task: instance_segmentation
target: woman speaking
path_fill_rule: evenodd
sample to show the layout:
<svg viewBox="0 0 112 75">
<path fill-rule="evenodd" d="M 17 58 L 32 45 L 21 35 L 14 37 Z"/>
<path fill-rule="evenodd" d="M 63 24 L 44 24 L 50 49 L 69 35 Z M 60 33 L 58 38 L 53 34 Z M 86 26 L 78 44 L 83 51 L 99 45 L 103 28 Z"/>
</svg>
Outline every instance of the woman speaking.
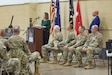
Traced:
<svg viewBox="0 0 112 75">
<path fill-rule="evenodd" d="M 41 23 L 41 26 L 45 26 L 45 28 L 43 30 L 43 45 L 47 44 L 49 40 L 50 32 L 51 25 L 50 24 L 49 16 L 47 12 L 44 13 L 44 18 Z"/>
</svg>

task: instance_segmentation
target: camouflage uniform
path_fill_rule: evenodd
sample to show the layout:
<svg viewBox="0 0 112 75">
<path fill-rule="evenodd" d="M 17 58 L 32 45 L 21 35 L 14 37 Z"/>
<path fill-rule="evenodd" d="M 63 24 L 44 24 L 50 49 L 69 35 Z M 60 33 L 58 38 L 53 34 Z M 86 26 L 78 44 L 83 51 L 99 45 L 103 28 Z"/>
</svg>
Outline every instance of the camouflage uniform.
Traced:
<svg viewBox="0 0 112 75">
<path fill-rule="evenodd" d="M 86 37 L 87 39 L 86 35 L 82 34 L 79 34 L 77 37 L 76 42 L 77 43 L 73 44 L 73 49 L 71 50 L 67 50 L 69 51 L 68 54 L 68 61 L 72 61 L 72 57 L 75 52 L 75 49 L 79 47 L 83 46 L 86 41 Z"/>
<path fill-rule="evenodd" d="M 40 65 L 39 61 L 41 57 L 40 58 L 40 53 L 36 51 L 32 53 L 31 54 L 29 57 L 29 62 L 36 62 L 35 66 L 36 65 L 35 67 L 39 67 L 39 63 Z"/>
<path fill-rule="evenodd" d="M 103 38 L 102 34 L 98 32 L 99 33 L 94 34 L 92 33 L 89 35 L 87 40 L 83 47 L 76 48 L 75 52 L 76 54 L 77 59 L 78 57 L 78 62 L 75 66 L 74 64 L 74 67 L 82 67 L 82 55 L 83 51 L 82 53 L 82 48 L 86 48 L 86 51 L 85 50 L 84 53 L 86 52 L 87 55 L 88 65 L 84 67 L 86 68 L 84 69 L 92 69 L 93 68 L 92 63 L 93 54 L 95 53 L 99 53 L 99 52 L 103 46 Z"/>
<path fill-rule="evenodd" d="M 3 43 L 4 43 L 8 40 L 1 38 L 3 37 L 0 37 L 0 41 Z"/>
<path fill-rule="evenodd" d="M 17 58 L 10 58 L 8 55 L 8 53 L 4 44 L 4 42 L 7 40 L 0 38 L 0 60 L 2 64 L 1 63 L 1 67 L 7 69 L 8 72 L 11 72 L 15 74 L 15 75 L 19 75 L 20 73 L 20 60 Z"/>
<path fill-rule="evenodd" d="M 76 52 L 76 58 L 77 56 L 79 61 L 82 57 L 81 54 L 82 56 L 81 52 L 82 54 L 81 50 L 82 52 L 82 48 L 85 47 L 87 48 L 87 51 L 86 52 L 88 61 L 92 61 L 93 53 L 99 53 L 99 52 L 103 46 L 103 38 L 102 34 L 98 32 L 95 36 L 93 33 L 90 34 L 86 42 L 83 47 L 81 47 L 77 48 L 76 49 L 75 54 Z"/>
<path fill-rule="evenodd" d="M 17 58 L 11 58 L 9 59 L 7 65 L 8 63 L 7 67 L 9 68 L 9 72 L 13 73 L 15 75 L 20 75 L 21 64 L 19 59 Z M 6 65 L 6 64 L 5 63 L 5 65 Z"/>
<path fill-rule="evenodd" d="M 6 46 L 10 49 L 9 54 L 9 58 L 19 58 L 19 59 L 21 63 L 20 75 L 29 75 L 29 68 L 28 61 L 29 63 L 28 56 L 29 54 L 30 56 L 30 50 L 29 52 L 27 45 L 26 47 L 26 43 L 23 38 L 22 38 L 18 35 L 14 35 L 10 37 L 5 43 Z"/>
<path fill-rule="evenodd" d="M 29 62 L 34 62 L 34 68 L 35 70 L 34 75 L 40 75 L 39 70 L 39 66 L 40 62 L 39 61 L 41 57 L 40 58 L 40 53 L 36 51 L 37 52 L 32 52 L 34 53 L 30 54 L 29 58 Z M 31 69 L 30 72 L 32 75 Z"/>
<path fill-rule="evenodd" d="M 76 40 L 73 40 L 73 41 L 69 43 L 67 48 L 65 48 L 64 53 L 66 53 L 64 56 L 64 60 L 65 60 L 69 61 L 64 65 L 68 65 L 66 64 L 71 63 L 73 54 L 75 53 L 76 48 L 81 47 L 83 44 L 84 46 L 84 44 L 86 40 L 86 37 L 83 33 L 78 35 Z M 73 47 L 73 49 L 71 50 L 68 49 L 71 47 Z"/>
<path fill-rule="evenodd" d="M 63 36 L 62 36 L 61 32 L 57 32 L 55 36 L 54 35 L 54 40 L 53 40 L 49 43 L 45 45 L 42 46 L 42 51 L 43 59 L 44 57 L 46 61 L 48 57 L 48 51 L 51 50 L 53 51 L 53 54 L 56 58 L 57 56 L 57 52 L 53 50 L 53 47 L 56 47 L 60 41 L 61 42 L 63 40 Z"/>
<path fill-rule="evenodd" d="M 69 31 L 67 38 L 58 44 L 58 49 L 62 51 L 63 51 L 63 47 L 65 46 L 72 41 L 76 39 L 75 36 L 75 35 L 74 31 Z"/>
</svg>

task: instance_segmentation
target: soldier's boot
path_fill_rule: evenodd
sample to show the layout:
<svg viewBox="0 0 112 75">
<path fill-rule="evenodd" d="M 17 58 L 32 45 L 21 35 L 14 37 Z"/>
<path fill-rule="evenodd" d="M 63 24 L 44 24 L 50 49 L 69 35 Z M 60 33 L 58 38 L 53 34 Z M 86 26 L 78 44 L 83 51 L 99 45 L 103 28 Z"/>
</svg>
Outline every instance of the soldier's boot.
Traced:
<svg viewBox="0 0 112 75">
<path fill-rule="evenodd" d="M 40 63 L 47 63 L 47 59 L 48 58 L 44 57 L 40 60 Z"/>
<path fill-rule="evenodd" d="M 39 67 L 37 67 L 36 66 L 34 75 L 40 75 L 39 71 Z"/>
<path fill-rule="evenodd" d="M 48 63 L 53 64 L 57 64 L 57 57 L 55 55 L 54 58 L 51 62 Z"/>
<path fill-rule="evenodd" d="M 75 68 L 84 66 L 82 64 L 82 60 L 79 60 L 77 64 L 73 66 L 75 67 Z"/>
<path fill-rule="evenodd" d="M 68 62 L 63 65 L 66 66 L 71 66 L 71 64 L 72 66 L 71 61 L 66 61 Z"/>
<path fill-rule="evenodd" d="M 87 66 L 85 66 L 85 69 L 92 69 L 93 68 L 92 61 L 89 61 Z"/>
<path fill-rule="evenodd" d="M 61 63 L 58 64 L 63 65 L 68 62 L 66 61 L 68 60 L 63 60 Z"/>
</svg>

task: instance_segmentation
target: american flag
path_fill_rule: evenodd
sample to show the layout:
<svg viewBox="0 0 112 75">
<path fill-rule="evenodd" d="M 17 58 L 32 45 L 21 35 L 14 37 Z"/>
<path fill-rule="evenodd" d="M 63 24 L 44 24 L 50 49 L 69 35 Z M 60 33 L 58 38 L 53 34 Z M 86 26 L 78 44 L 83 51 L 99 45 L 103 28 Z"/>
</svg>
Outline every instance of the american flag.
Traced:
<svg viewBox="0 0 112 75">
<path fill-rule="evenodd" d="M 51 26 L 50 32 L 52 32 L 54 23 L 55 13 L 55 9 L 56 5 L 55 0 L 51 0 L 50 10 L 50 14 Z"/>
</svg>

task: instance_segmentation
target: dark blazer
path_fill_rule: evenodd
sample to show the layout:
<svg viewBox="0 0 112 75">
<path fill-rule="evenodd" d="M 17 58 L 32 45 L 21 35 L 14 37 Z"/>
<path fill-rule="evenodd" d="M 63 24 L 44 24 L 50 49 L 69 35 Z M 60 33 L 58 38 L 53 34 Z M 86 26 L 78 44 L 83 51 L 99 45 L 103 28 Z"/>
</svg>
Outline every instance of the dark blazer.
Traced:
<svg viewBox="0 0 112 75">
<path fill-rule="evenodd" d="M 100 20 L 99 16 L 96 16 L 91 23 L 89 28 L 88 31 L 90 33 L 91 33 L 91 29 L 93 25 L 98 25 L 99 28 L 100 24 Z"/>
</svg>

